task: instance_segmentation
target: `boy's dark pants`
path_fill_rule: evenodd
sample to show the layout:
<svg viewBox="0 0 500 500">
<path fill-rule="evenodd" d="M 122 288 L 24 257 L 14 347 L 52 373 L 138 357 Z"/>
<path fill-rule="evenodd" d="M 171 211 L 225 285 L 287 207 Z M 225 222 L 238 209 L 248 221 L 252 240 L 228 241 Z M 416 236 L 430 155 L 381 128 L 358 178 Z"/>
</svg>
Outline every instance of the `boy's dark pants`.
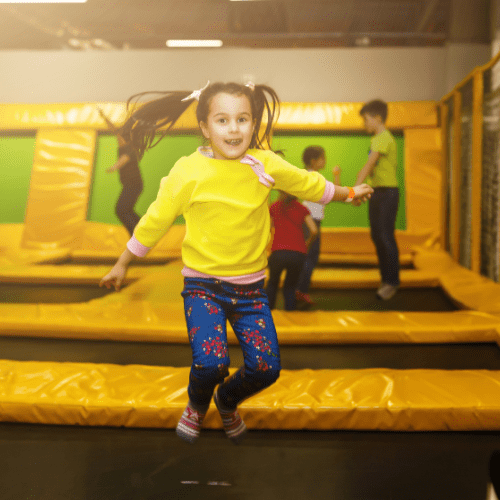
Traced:
<svg viewBox="0 0 500 500">
<path fill-rule="evenodd" d="M 400 282 L 399 275 L 399 252 L 394 233 L 399 200 L 399 190 L 395 187 L 375 187 L 369 203 L 369 218 L 371 230 L 371 237 L 377 252 L 382 282 L 399 287 Z"/>
</svg>

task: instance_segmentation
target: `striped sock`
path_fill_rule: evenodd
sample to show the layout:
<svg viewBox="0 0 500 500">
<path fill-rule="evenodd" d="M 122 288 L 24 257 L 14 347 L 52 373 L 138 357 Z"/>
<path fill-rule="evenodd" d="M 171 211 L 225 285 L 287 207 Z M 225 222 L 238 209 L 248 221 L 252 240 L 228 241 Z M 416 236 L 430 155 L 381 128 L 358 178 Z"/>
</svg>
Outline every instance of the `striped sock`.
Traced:
<svg viewBox="0 0 500 500">
<path fill-rule="evenodd" d="M 225 411 L 220 409 L 218 397 L 218 392 L 216 389 L 214 396 L 214 401 L 222 419 L 224 429 L 227 436 L 233 443 L 238 444 L 240 443 L 247 431 L 247 427 L 239 414 L 237 410 L 231 411 Z"/>
<path fill-rule="evenodd" d="M 189 402 L 179 421 L 176 428 L 176 434 L 182 439 L 191 444 L 193 444 L 199 436 L 202 425 L 202 423 L 206 413 L 198 412 Z"/>
</svg>

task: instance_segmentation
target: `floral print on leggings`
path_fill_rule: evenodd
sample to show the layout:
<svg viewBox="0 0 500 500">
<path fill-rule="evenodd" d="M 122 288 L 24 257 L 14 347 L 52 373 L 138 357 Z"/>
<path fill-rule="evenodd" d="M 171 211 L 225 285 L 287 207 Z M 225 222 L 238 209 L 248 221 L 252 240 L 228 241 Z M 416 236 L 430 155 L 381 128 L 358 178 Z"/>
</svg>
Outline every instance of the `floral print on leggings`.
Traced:
<svg viewBox="0 0 500 500">
<path fill-rule="evenodd" d="M 191 401 L 200 407 L 207 407 L 217 384 L 221 384 L 228 375 L 229 357 L 226 328 L 226 321 L 229 321 L 238 339 L 243 352 L 245 365 L 222 384 L 218 395 L 225 406 L 231 408 L 248 397 L 271 384 L 278 378 L 281 367 L 279 350 L 275 327 L 262 282 L 251 285 L 235 285 L 215 279 L 196 279 L 186 278 L 183 293 L 189 339 L 193 355 L 193 360 L 188 391 Z"/>
</svg>

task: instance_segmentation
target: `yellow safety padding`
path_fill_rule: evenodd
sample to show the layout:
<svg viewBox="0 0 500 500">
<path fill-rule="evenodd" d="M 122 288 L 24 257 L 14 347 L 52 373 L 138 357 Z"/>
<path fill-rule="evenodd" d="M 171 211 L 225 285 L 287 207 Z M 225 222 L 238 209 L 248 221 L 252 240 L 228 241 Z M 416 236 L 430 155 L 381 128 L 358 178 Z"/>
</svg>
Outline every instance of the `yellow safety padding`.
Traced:
<svg viewBox="0 0 500 500">
<path fill-rule="evenodd" d="M 371 239 L 369 228 L 321 228 L 321 242 L 320 251 L 325 257 L 329 254 L 342 254 L 355 255 L 359 254 L 372 255 L 376 255 L 375 247 Z M 436 237 L 432 229 L 411 232 L 400 230 L 395 230 L 395 235 L 400 253 L 404 255 L 413 253 L 416 247 L 425 246 Z"/>
<path fill-rule="evenodd" d="M 105 131 L 108 127 L 98 112 L 98 107 L 102 109 L 112 122 L 119 124 L 123 122 L 126 116 L 125 102 L 108 102 L 104 103 L 70 103 L 48 104 L 0 104 L 0 130 L 18 130 L 62 127 L 63 128 L 91 128 Z M 309 103 L 283 102 L 278 123 L 275 130 L 363 130 L 363 122 L 358 113 L 364 103 L 333 103 L 329 102 Z M 390 102 L 387 126 L 394 129 L 402 129 L 420 127 L 436 127 L 438 123 L 437 103 L 433 101 L 412 101 L 408 102 Z M 173 129 L 177 130 L 198 130 L 194 103 Z"/>
<path fill-rule="evenodd" d="M 439 275 L 439 279 L 442 287 L 453 299 L 457 303 L 463 307 L 496 315 L 500 315 L 500 284 L 478 274 L 461 266 L 454 261 L 450 255 L 444 252 L 437 252 L 421 250 L 415 257 L 415 266 L 420 269 L 434 270 Z"/>
<path fill-rule="evenodd" d="M 124 227 L 115 225 L 86 221 L 83 237 L 79 241 L 78 247 L 73 249 L 71 253 L 75 259 L 87 259 L 91 261 L 93 257 L 100 259 L 107 256 L 118 257 L 123 250 L 129 237 Z M 343 255 L 345 260 L 351 256 L 356 261 L 360 255 L 374 257 L 376 256 L 375 248 L 371 240 L 369 228 L 321 228 L 321 258 L 326 261 L 331 260 L 330 254 Z M 185 235 L 185 225 L 174 225 L 145 258 L 153 260 L 166 257 L 181 257 L 181 245 Z M 436 239 L 433 230 L 412 232 L 396 230 L 396 237 L 401 255 L 408 259 L 416 247 L 425 246 Z"/>
<path fill-rule="evenodd" d="M 313 271 L 311 284 L 314 288 L 329 289 L 377 289 L 380 285 L 380 271 L 377 269 L 352 269 L 330 268 L 316 267 Z M 438 276 L 435 272 L 419 270 L 410 270 L 404 269 L 400 271 L 401 288 L 439 287 L 440 283 Z"/>
<path fill-rule="evenodd" d="M 71 255 L 77 260 L 85 259 L 91 261 L 93 257 L 97 259 L 108 258 L 117 258 L 123 251 L 129 238 L 126 229 L 122 226 L 86 221 L 82 236 L 79 240 L 79 244 L 72 250 Z M 166 234 L 160 241 L 148 254 L 145 258 L 148 260 L 153 260 L 169 258 L 180 258 L 182 242 L 185 236 L 186 229 L 184 224 L 180 225 L 173 225 Z"/>
<path fill-rule="evenodd" d="M 76 261 L 87 261 L 91 264 L 93 260 L 116 259 L 122 253 L 129 238 L 127 231 L 123 226 L 86 221 L 82 234 L 74 243 L 74 247 L 65 252 L 61 250 L 52 254 L 69 257 Z M 377 263 L 375 248 L 371 240 L 369 228 L 321 228 L 321 249 L 320 262 L 329 263 L 343 262 L 364 263 Z M 180 258 L 182 242 L 185 235 L 185 225 L 174 225 L 144 259 L 150 261 Z M 422 232 L 410 233 L 406 231 L 396 230 L 396 237 L 400 253 L 400 262 L 406 264 L 411 263 L 413 253 L 418 246 L 430 247 L 436 238 L 432 232 Z M 0 224 L 0 236 L 5 235 L 2 239 L 4 246 L 0 246 L 0 252 L 14 256 L 21 252 L 31 255 L 34 261 L 48 257 L 46 251 L 39 259 L 35 250 L 31 251 L 19 249 L 20 241 L 20 234 L 23 230 L 23 224 Z"/>
<path fill-rule="evenodd" d="M 331 311 L 289 312 L 278 310 L 272 312 L 280 343 L 284 345 L 300 344 L 377 343 L 500 343 L 500 322 L 499 317 L 476 311 L 462 311 L 437 313 L 423 312 L 391 312 Z M 139 301 L 107 303 L 98 300 L 80 304 L 0 304 L 0 328 L 2 336 L 88 339 L 122 341 L 176 343 L 188 343 L 184 309 L 181 303 Z M 237 345 L 237 340 L 228 324 L 228 342 L 232 345 Z"/>
<path fill-rule="evenodd" d="M 500 372 L 484 370 L 402 370 L 380 369 L 346 370 L 284 370 L 275 384 L 243 402 L 239 409 L 249 429 L 283 430 L 287 429 L 425 431 L 471 431 L 500 429 Z M 2 361 L 0 365 L 0 420 L 5 421 L 43 424 L 175 428 L 188 400 L 187 389 L 189 368 L 153 367 L 134 365 L 123 366 L 104 364 Z M 204 428 L 221 428 L 220 417 L 212 401 L 204 422 Z"/>
<path fill-rule="evenodd" d="M 144 275 L 141 279 L 118 293 L 84 303 L 74 304 L 0 304 L 0 331 L 7 336 L 29 336 L 157 342 L 188 343 L 185 316 L 181 294 L 183 282 L 180 272 L 183 263 L 175 262 L 163 268 L 157 268 Z M 496 342 L 500 340 L 500 319 L 487 313 L 474 311 L 461 311 L 446 313 L 329 311 L 294 312 L 275 310 L 273 315 L 280 342 L 284 344 L 353 343 L 391 343 Z M 235 345 L 238 341 L 228 326 L 228 341 Z"/>
<path fill-rule="evenodd" d="M 428 232 L 438 235 L 442 232 L 440 215 L 442 190 L 442 151 L 442 142 L 441 129 L 414 129 L 405 131 L 405 185 L 407 229 L 408 233 Z"/>
<path fill-rule="evenodd" d="M 35 267 L 29 265 L 41 262 L 59 262 L 69 258 L 70 254 L 68 249 L 43 250 L 35 249 L 27 249 L 21 248 L 21 240 L 24 229 L 24 224 L 0 224 L 0 280 L 3 272 L 7 269 L 18 268 L 22 265 L 28 276 Z"/>
<path fill-rule="evenodd" d="M 418 342 L 423 343 L 500 342 L 499 284 L 494 283 L 456 265 L 445 253 L 420 249 L 415 259 L 416 270 L 402 270 L 402 286 L 434 286 L 439 282 L 454 301 L 473 310 L 441 313 L 330 311 L 290 312 L 275 310 L 273 315 L 280 340 L 282 344 L 348 343 L 358 342 L 371 343 L 385 342 L 390 343 Z M 185 318 L 181 295 L 183 281 L 181 276 L 182 262 L 175 261 L 166 266 L 131 267 L 128 274 L 130 282 L 137 280 L 119 293 L 114 293 L 103 298 L 77 304 L 0 304 L 0 329 L 2 335 L 146 341 L 187 343 Z M 15 266 L 1 269 L 2 280 L 13 282 L 29 282 L 29 274 L 34 269 L 41 270 L 36 282 L 76 283 L 97 283 L 111 266 Z M 378 281 L 375 270 L 327 270 L 317 269 L 313 275 L 313 286 L 320 286 L 322 279 L 327 286 L 349 287 L 358 282 L 366 286 L 377 287 Z M 236 344 L 236 339 L 229 326 L 229 343 Z"/>
<path fill-rule="evenodd" d="M 93 166 L 96 135 L 94 130 L 43 129 L 37 133 L 33 166 L 32 170 L 29 195 L 26 211 L 24 233 L 22 239 L 22 247 L 46 250 L 75 247 L 82 236 L 86 219 L 89 194 Z"/>
</svg>

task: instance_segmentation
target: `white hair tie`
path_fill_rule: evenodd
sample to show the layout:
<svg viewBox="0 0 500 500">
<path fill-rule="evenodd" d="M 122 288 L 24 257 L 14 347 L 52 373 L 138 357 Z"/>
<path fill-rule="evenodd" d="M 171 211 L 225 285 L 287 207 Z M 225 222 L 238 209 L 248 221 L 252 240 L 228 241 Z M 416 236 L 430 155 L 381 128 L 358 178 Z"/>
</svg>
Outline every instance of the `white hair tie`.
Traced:
<svg viewBox="0 0 500 500">
<path fill-rule="evenodd" d="M 193 99 L 199 101 L 200 96 L 203 91 L 209 86 L 210 82 L 209 80 L 206 85 L 201 89 L 193 91 L 190 95 L 180 100 L 183 101 L 187 101 Z"/>
<path fill-rule="evenodd" d="M 244 85 L 248 87 L 253 91 L 255 90 L 255 84 L 253 82 L 249 81 L 249 82 Z"/>
</svg>

